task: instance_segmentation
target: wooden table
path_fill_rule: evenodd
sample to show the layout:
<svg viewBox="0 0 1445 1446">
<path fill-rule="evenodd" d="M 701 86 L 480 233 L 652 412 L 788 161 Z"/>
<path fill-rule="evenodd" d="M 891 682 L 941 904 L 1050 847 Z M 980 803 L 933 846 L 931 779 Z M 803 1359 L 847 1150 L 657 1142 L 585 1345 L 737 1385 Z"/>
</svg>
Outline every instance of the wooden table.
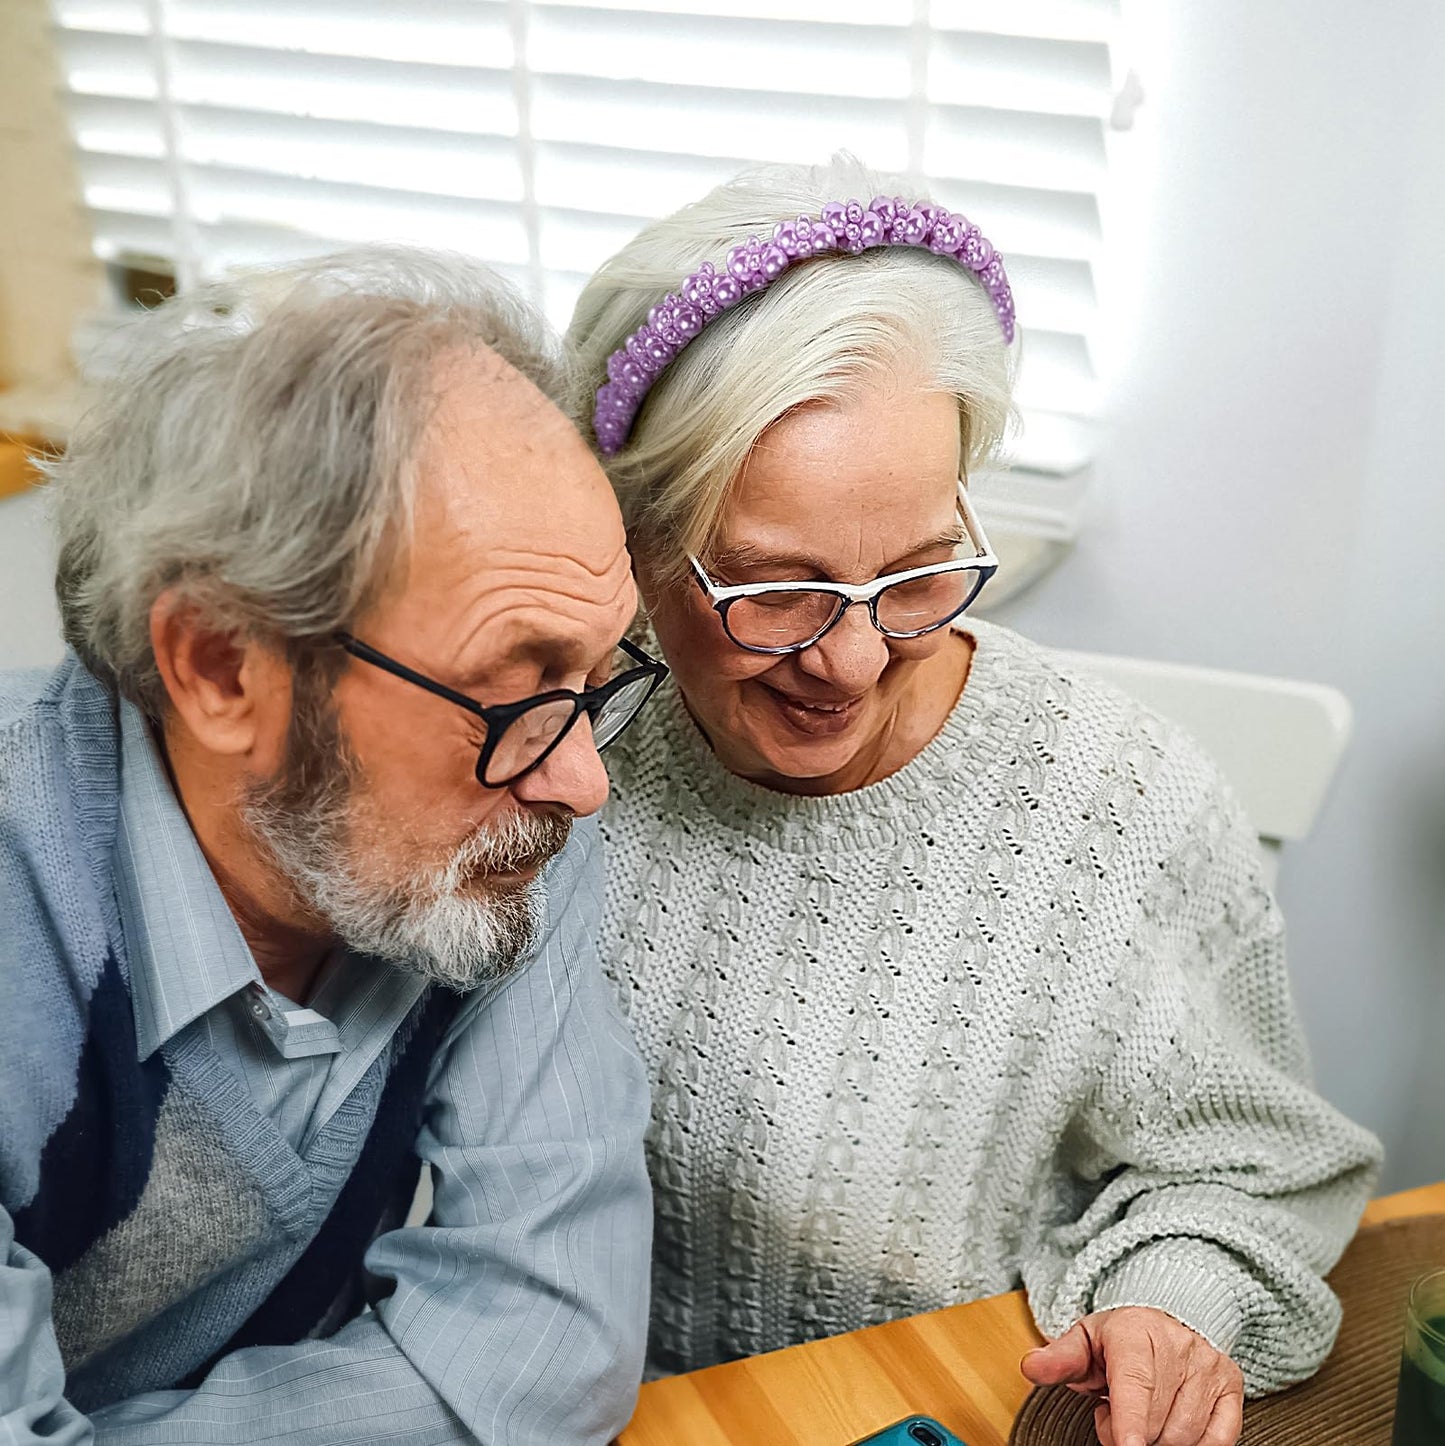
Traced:
<svg viewBox="0 0 1445 1446">
<path fill-rule="evenodd" d="M 620 1446 L 843 1446 L 912 1412 L 932 1415 L 973 1446 L 1005 1446 L 1012 1421 L 1030 1388 L 1017 1369 L 1022 1354 L 1041 1341 L 1020 1291 L 644 1385 L 634 1417 L 620 1439 Z M 1445 1212 L 1445 1182 L 1370 1202 L 1363 1224 L 1414 1214 Z"/>
</svg>

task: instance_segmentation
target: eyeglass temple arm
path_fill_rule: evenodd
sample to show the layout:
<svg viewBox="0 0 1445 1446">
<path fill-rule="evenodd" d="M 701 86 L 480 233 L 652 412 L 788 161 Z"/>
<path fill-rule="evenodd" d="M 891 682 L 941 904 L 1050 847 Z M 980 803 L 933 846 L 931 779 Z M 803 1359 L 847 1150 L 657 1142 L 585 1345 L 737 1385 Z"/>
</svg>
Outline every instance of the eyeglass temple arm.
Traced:
<svg viewBox="0 0 1445 1446">
<path fill-rule="evenodd" d="M 434 680 L 383 654 L 348 633 L 342 632 L 335 635 L 344 650 L 356 658 L 466 709 L 479 717 L 486 718 L 488 710 L 475 700 Z"/>
</svg>

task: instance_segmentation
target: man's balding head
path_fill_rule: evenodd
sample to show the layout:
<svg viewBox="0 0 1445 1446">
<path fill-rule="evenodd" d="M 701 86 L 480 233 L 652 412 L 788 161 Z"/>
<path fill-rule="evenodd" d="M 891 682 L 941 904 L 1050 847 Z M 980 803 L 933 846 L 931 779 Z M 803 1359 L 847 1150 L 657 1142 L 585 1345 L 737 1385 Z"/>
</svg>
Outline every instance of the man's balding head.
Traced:
<svg viewBox="0 0 1445 1446">
<path fill-rule="evenodd" d="M 620 515 L 599 465 L 552 399 L 564 391 L 560 364 L 544 323 L 495 275 L 462 259 L 392 251 L 337 257 L 181 298 L 139 322 L 132 362 L 54 468 L 61 547 L 58 584 L 67 636 L 89 668 L 162 723 L 171 766 L 194 828 L 255 952 L 297 956 L 298 940 L 336 937 L 460 986 L 519 955 L 536 915 L 535 874 L 565 840 L 570 819 L 600 806 L 607 783 L 584 718 L 535 771 L 503 788 L 484 788 L 475 774 L 486 725 L 469 709 L 346 657 L 338 636 L 347 632 L 484 708 L 554 689 L 581 690 L 604 679 L 636 605 Z"/>
</svg>

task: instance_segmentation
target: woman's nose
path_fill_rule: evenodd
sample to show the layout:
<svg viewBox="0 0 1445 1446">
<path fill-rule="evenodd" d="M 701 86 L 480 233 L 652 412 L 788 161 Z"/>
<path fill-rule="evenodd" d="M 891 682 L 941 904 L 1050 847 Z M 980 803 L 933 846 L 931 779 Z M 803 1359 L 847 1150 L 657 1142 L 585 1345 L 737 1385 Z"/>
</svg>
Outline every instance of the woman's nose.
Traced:
<svg viewBox="0 0 1445 1446">
<path fill-rule="evenodd" d="M 829 682 L 841 692 L 851 695 L 862 694 L 875 683 L 889 661 L 888 641 L 873 625 L 866 604 L 852 605 L 818 643 L 796 655 L 799 668 L 810 676 Z"/>
</svg>

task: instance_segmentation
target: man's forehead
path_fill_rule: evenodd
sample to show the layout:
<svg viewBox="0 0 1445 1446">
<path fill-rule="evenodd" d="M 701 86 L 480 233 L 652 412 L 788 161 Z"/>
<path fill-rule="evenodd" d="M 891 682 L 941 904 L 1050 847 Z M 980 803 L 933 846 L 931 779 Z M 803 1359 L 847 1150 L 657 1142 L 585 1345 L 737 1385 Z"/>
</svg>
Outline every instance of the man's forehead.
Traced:
<svg viewBox="0 0 1445 1446">
<path fill-rule="evenodd" d="M 532 439 L 570 426 L 554 402 L 530 379 L 490 348 L 480 346 L 446 353 L 437 362 L 432 374 L 432 406 L 422 443 L 423 453 L 444 450 L 461 444 L 469 449 L 504 450 Z"/>
</svg>

